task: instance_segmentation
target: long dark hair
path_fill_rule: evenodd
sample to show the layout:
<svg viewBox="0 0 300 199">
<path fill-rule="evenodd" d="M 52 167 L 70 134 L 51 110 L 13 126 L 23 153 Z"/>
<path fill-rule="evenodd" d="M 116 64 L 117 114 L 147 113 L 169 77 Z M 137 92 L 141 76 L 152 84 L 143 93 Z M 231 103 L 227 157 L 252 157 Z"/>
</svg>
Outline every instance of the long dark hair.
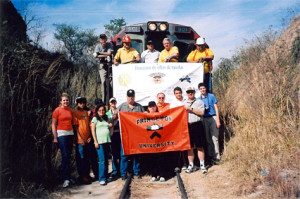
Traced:
<svg viewBox="0 0 300 199">
<path fill-rule="evenodd" d="M 106 109 L 105 105 L 101 104 L 97 106 L 95 110 L 95 115 L 98 121 L 102 122 L 103 120 L 108 122 L 108 116 L 106 114 Z M 105 112 L 103 116 L 101 117 L 99 116 L 98 111 L 102 106 L 104 108 L 104 112 Z"/>
</svg>

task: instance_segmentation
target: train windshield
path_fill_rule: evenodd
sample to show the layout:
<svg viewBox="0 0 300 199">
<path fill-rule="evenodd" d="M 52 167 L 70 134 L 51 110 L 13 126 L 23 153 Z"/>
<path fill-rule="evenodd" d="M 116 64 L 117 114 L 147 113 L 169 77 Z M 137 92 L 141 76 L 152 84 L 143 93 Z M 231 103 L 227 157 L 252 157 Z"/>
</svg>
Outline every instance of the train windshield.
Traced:
<svg viewBox="0 0 300 199">
<path fill-rule="evenodd" d="M 135 49 L 139 52 L 140 56 L 143 51 L 142 41 L 140 40 L 131 40 L 132 49 L 133 48 Z"/>
</svg>

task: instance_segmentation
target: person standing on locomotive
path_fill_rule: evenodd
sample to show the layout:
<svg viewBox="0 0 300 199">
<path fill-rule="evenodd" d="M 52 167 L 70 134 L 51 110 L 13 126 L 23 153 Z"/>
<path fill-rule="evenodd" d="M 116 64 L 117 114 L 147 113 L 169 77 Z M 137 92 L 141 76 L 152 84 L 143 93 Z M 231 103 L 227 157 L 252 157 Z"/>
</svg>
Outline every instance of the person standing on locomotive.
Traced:
<svg viewBox="0 0 300 199">
<path fill-rule="evenodd" d="M 100 34 L 99 38 L 100 44 L 97 44 L 94 51 L 93 55 L 95 58 L 99 58 L 100 63 L 99 68 L 99 72 L 101 84 L 101 89 L 102 101 L 105 101 L 107 92 L 107 86 L 105 82 L 106 79 L 109 78 L 108 75 L 109 63 L 111 63 L 111 57 L 113 49 L 112 45 L 108 42 L 107 41 L 107 36 L 104 34 Z M 112 86 L 112 82 L 111 81 L 109 87 L 111 90 Z"/>
<path fill-rule="evenodd" d="M 178 62 L 178 60 L 176 59 L 171 59 L 172 57 L 175 58 L 174 57 L 178 58 L 179 56 L 179 52 L 177 47 L 175 45 L 174 48 L 171 44 L 171 42 L 169 38 L 164 38 L 163 41 L 163 45 L 165 49 L 162 52 L 161 50 L 160 56 L 158 61 L 159 63 L 166 62 Z"/>
<path fill-rule="evenodd" d="M 147 50 L 143 51 L 141 55 L 141 63 L 157 63 L 160 55 L 160 52 L 154 49 L 154 45 L 152 41 L 153 40 L 148 40 L 147 43 L 146 48 L 147 46 Z"/>
<path fill-rule="evenodd" d="M 125 35 L 122 40 L 123 43 L 123 47 L 119 49 L 118 50 L 114 58 L 114 65 L 119 65 L 119 61 L 120 59 L 120 63 L 124 63 L 128 62 L 133 61 L 139 62 L 140 60 L 140 56 L 137 50 L 131 47 L 131 38 L 127 35 Z"/>
<path fill-rule="evenodd" d="M 189 54 L 187 58 L 187 62 L 194 63 L 198 63 L 196 62 L 203 63 L 204 63 L 204 74 L 205 72 L 204 82 L 207 88 L 208 88 L 208 92 L 211 93 L 212 91 L 211 79 L 212 61 L 214 59 L 214 55 L 212 51 L 208 48 L 204 38 L 198 38 L 196 41 L 196 43 L 197 49 L 196 49 Z"/>
</svg>

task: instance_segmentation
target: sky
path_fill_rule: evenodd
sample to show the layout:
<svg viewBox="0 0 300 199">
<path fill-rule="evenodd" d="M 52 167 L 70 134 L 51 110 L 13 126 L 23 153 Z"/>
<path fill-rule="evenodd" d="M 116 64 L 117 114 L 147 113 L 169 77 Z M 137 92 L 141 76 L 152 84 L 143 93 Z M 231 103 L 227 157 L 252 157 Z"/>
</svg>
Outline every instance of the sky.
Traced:
<svg viewBox="0 0 300 199">
<path fill-rule="evenodd" d="M 275 30 L 283 29 L 283 20 L 300 13 L 300 4 L 299 0 L 200 0 L 128 0 L 124 1 L 112 0 L 10 0 L 21 14 L 25 6 L 29 11 L 28 16 L 33 15 L 40 19 L 45 30 L 45 36 L 43 39 L 42 46 L 50 51 L 55 44 L 53 35 L 54 31 L 53 23 L 65 23 L 74 25 L 78 25 L 85 29 L 95 29 L 95 33 L 98 35 L 105 32 L 104 25 L 109 23 L 111 19 L 119 18 L 123 17 L 128 25 L 150 21 L 161 20 L 173 23 L 191 26 L 200 36 L 205 38 L 211 49 L 215 54 L 214 65 L 218 64 L 221 58 L 229 58 L 233 55 L 237 48 L 244 44 L 245 40 L 249 40 L 262 33 L 271 27 Z"/>
</svg>

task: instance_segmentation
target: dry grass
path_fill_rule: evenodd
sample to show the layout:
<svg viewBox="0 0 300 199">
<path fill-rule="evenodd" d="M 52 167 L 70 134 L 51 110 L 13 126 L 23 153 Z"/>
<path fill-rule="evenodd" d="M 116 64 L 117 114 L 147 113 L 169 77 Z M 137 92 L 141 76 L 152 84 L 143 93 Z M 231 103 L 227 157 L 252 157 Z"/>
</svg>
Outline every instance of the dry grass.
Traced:
<svg viewBox="0 0 300 199">
<path fill-rule="evenodd" d="M 53 111 L 59 104 L 59 97 L 63 91 L 70 94 L 72 101 L 78 96 L 86 96 L 91 103 L 95 98 L 96 71 L 95 68 L 80 66 L 75 66 L 62 55 L 57 53 L 50 53 L 24 43 L 17 43 L 8 39 L 3 39 L 3 47 L 0 54 L 1 76 L 0 82 L 1 88 L 1 135 L 6 138 L 1 140 L 1 188 L 0 193 L 2 197 L 40 197 L 41 192 L 45 192 L 43 187 L 53 187 L 59 180 L 60 166 L 59 162 L 60 156 L 57 146 L 52 144 L 51 121 L 51 115 Z"/>
<path fill-rule="evenodd" d="M 238 60 L 234 64 L 240 64 L 238 68 L 231 67 L 230 76 L 226 82 L 217 82 L 220 85 L 216 91 L 218 98 L 226 129 L 234 134 L 226 145 L 224 152 L 223 159 L 232 164 L 232 174 L 236 176 L 236 181 L 240 183 L 240 190 L 238 194 L 248 194 L 254 192 L 256 187 L 260 184 L 265 184 L 268 191 L 268 197 L 272 198 L 283 197 L 296 197 L 300 195 L 299 184 L 299 174 L 300 166 L 299 161 L 300 155 L 299 106 L 300 64 L 294 62 L 290 52 L 292 44 L 296 37 L 300 35 L 300 17 L 297 17 L 285 33 L 277 39 L 276 35 L 269 31 L 262 36 L 251 41 L 243 48 L 238 53 Z M 298 171 L 296 172 L 289 172 L 289 177 L 281 177 L 286 175 L 287 171 Z"/>
</svg>

